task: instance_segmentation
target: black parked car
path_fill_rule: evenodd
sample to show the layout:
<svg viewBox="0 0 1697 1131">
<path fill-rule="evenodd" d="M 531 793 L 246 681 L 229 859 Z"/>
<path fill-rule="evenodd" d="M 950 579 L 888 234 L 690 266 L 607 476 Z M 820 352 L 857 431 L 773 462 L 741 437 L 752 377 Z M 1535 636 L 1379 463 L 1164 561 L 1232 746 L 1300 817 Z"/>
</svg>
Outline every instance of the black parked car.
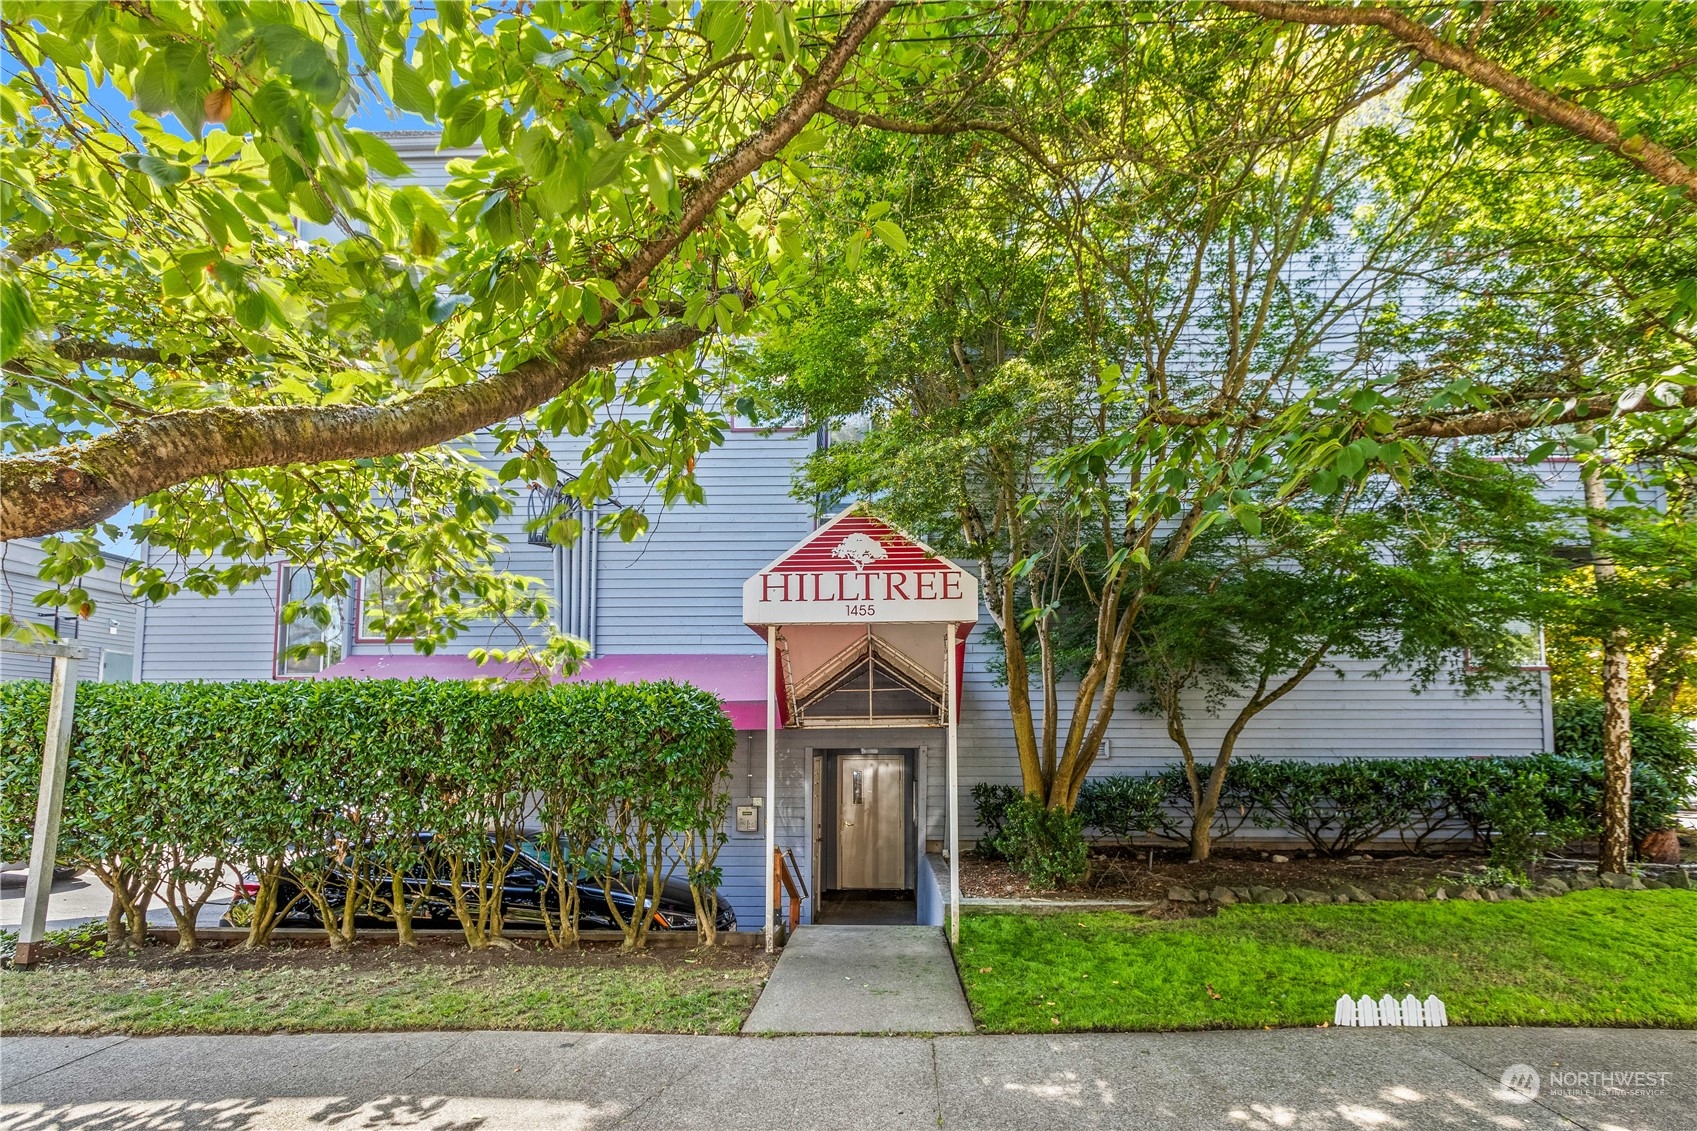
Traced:
<svg viewBox="0 0 1697 1131">
<path fill-rule="evenodd" d="M 518 854 L 507 874 L 502 895 L 501 915 L 505 929 L 542 930 L 544 899 L 557 916 L 557 894 L 550 883 L 555 877 L 555 866 L 545 851 L 530 841 L 518 846 Z M 421 834 L 422 858 L 405 877 L 408 898 L 415 908 L 414 928 L 456 929 L 450 870 L 444 860 L 431 850 L 431 834 Z M 619 929 L 609 905 L 615 906 L 628 923 L 635 911 L 634 897 L 616 888 L 609 897 L 596 877 L 584 874 L 579 879 L 579 930 Z M 653 930 L 696 930 L 697 922 L 692 892 L 685 880 L 672 879 L 663 886 Z M 291 905 L 281 924 L 285 926 L 321 926 L 317 908 L 299 893 L 298 883 L 286 871 L 278 892 L 280 904 Z M 357 925 L 383 928 L 394 923 L 387 907 L 369 905 L 355 914 Z M 335 867 L 325 893 L 332 911 L 341 912 L 346 900 L 346 883 L 335 884 Z M 721 895 L 716 925 L 719 931 L 735 931 L 736 917 Z M 371 876 L 383 896 L 388 894 L 389 876 Z M 252 877 L 243 878 L 246 896 L 258 889 Z M 474 906 L 479 894 L 471 892 L 468 899 Z"/>
</svg>

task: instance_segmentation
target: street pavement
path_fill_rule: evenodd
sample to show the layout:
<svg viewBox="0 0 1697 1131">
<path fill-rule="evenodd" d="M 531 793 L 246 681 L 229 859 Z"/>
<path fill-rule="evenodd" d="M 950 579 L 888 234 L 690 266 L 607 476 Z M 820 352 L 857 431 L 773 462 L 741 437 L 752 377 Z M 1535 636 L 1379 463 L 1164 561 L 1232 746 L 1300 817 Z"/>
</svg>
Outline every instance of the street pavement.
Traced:
<svg viewBox="0 0 1697 1131">
<path fill-rule="evenodd" d="M 56 930 L 78 926 L 91 922 L 105 922 L 111 902 L 110 892 L 91 871 L 83 871 L 75 876 L 57 881 L 50 886 L 46 929 Z M 0 872 L 0 929 L 17 930 L 21 922 L 25 887 L 24 871 Z M 197 921 L 202 926 L 213 927 L 227 910 L 233 893 L 227 885 L 222 885 L 203 909 Z M 155 901 L 148 911 L 148 922 L 164 927 L 174 926 L 171 915 L 161 902 Z"/>
<path fill-rule="evenodd" d="M 1461 1028 L 1443 1029 L 1326 1029 L 1154 1034 L 896 1037 L 693 1037 L 501 1032 L 142 1038 L 6 1038 L 0 1041 L 0 1130 L 140 1131 L 419 1128 L 434 1131 L 540 1131 L 619 1128 L 858 1129 L 1159 1129 L 1165 1131 L 1490 1128 L 1496 1131 L 1692 1131 L 1697 1128 L 1697 1031 Z"/>
</svg>

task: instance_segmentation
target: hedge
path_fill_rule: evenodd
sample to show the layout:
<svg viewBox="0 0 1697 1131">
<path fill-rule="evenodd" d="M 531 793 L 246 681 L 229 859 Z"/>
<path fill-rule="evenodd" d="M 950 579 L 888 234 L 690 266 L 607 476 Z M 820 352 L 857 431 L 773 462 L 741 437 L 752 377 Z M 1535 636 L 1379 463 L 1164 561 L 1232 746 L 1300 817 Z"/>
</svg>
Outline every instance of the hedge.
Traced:
<svg viewBox="0 0 1697 1131">
<path fill-rule="evenodd" d="M 1421 851 L 1435 842 L 1470 841 L 1483 847 L 1502 837 L 1510 821 L 1524 834 L 1528 823 L 1589 836 L 1600 827 L 1602 770 L 1600 760 L 1540 754 L 1521 757 L 1377 759 L 1359 758 L 1330 762 L 1244 758 L 1231 765 L 1220 801 L 1215 837 L 1223 838 L 1244 825 L 1293 833 L 1324 854 L 1338 855 L 1394 832 L 1410 850 Z M 1091 778 L 1082 787 L 1075 811 L 1083 826 L 1104 838 L 1126 840 L 1139 834 L 1186 840 L 1190 818 L 1190 796 L 1182 766 L 1172 765 L 1155 775 Z M 1632 827 L 1635 840 L 1652 831 L 1673 827 L 1680 794 L 1653 765 L 1634 765 Z M 1015 785 L 981 783 L 972 789 L 979 823 L 987 832 L 979 847 L 994 850 L 1009 807 L 1020 795 Z M 1542 813 L 1508 812 L 1504 798 L 1524 799 L 1527 782 L 1535 783 Z"/>
<path fill-rule="evenodd" d="M 456 875 L 454 912 L 471 946 L 486 946 L 502 937 L 498 894 L 526 830 L 539 828 L 561 866 L 549 936 L 558 946 L 575 942 L 576 877 L 584 869 L 644 907 L 681 863 L 696 892 L 699 931 L 712 941 L 718 850 L 730 796 L 723 788 L 736 732 L 713 695 L 676 683 L 524 685 L 419 680 L 325 681 L 87 685 L 78 687 L 59 856 L 95 871 L 114 893 L 108 937 L 140 941 L 150 899 L 163 899 L 192 948 L 194 917 L 226 870 L 242 871 L 259 878 L 249 943 L 262 943 L 286 911 L 276 900 L 285 873 L 319 912 L 332 946 L 345 946 L 354 937 L 354 913 L 371 908 L 393 915 L 408 942 L 412 908 L 401 880 L 423 855 L 420 832 L 431 833 L 431 850 Z M 0 684 L 0 856 L 26 856 L 38 785 L 48 689 L 41 681 Z M 627 945 L 643 945 L 653 910 L 624 924 Z M 360 889 L 333 906 L 349 876 Z"/>
<path fill-rule="evenodd" d="M 1684 720 L 1633 710 L 1631 714 L 1631 738 L 1634 769 L 1648 765 L 1670 780 L 1680 783 L 1697 772 L 1697 736 Z M 1597 759 L 1602 757 L 1604 705 L 1600 698 L 1570 698 L 1556 702 L 1553 711 L 1555 749 L 1558 754 L 1585 759 Z"/>
</svg>

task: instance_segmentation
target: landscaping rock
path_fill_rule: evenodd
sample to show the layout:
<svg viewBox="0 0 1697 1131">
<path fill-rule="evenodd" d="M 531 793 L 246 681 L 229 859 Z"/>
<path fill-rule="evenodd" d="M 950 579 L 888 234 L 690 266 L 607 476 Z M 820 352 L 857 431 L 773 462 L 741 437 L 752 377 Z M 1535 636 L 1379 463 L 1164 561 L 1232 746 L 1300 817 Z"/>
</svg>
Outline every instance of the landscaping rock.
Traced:
<svg viewBox="0 0 1697 1131">
<path fill-rule="evenodd" d="M 1290 857 L 1283 855 L 1278 855 L 1276 854 L 1272 856 L 1272 862 L 1281 864 L 1290 862 Z"/>
<path fill-rule="evenodd" d="M 1498 893 L 1496 889 L 1490 888 L 1485 888 L 1480 891 L 1480 896 L 1484 901 L 1493 902 L 1500 902 L 1502 898 Z"/>
<path fill-rule="evenodd" d="M 1644 888 L 1650 890 L 1665 890 L 1670 886 L 1661 880 L 1653 879 L 1645 879 L 1643 883 Z"/>
<path fill-rule="evenodd" d="M 1187 887 L 1174 885 L 1168 888 L 1167 899 L 1173 902 L 1197 902 L 1197 895 L 1193 890 Z"/>
<path fill-rule="evenodd" d="M 1352 902 L 1361 903 L 1370 903 L 1375 902 L 1375 897 L 1363 889 L 1353 885 L 1346 885 L 1344 890 Z"/>
<path fill-rule="evenodd" d="M 1240 902 L 1249 902 L 1253 901 L 1253 896 L 1252 889 L 1247 886 L 1235 886 L 1230 889 Z"/>
<path fill-rule="evenodd" d="M 1618 890 L 1645 890 L 1643 882 L 1636 876 L 1619 873 L 1601 873 L 1598 878 L 1603 887 Z"/>
<path fill-rule="evenodd" d="M 1287 892 L 1282 889 L 1263 887 L 1252 887 L 1251 890 L 1254 902 L 1258 904 L 1282 904 L 1288 901 L 1289 897 Z"/>
<path fill-rule="evenodd" d="M 1334 901 L 1338 903 L 1346 904 L 1350 902 L 1349 898 L 1346 894 L 1338 893 L 1333 896 Z"/>
<path fill-rule="evenodd" d="M 1450 898 L 1447 891 L 1443 886 L 1438 886 L 1431 897 L 1437 901 L 1448 901 Z"/>
<path fill-rule="evenodd" d="M 1209 892 L 1211 900 L 1222 905 L 1233 905 L 1239 902 L 1239 898 L 1230 887 L 1217 886 Z"/>
<path fill-rule="evenodd" d="M 1480 893 L 1478 888 L 1471 886 L 1463 886 L 1459 894 L 1460 899 L 1466 901 L 1484 901 L 1486 897 Z"/>
<path fill-rule="evenodd" d="M 1547 877 L 1539 883 L 1539 888 L 1551 894 L 1564 894 L 1570 890 L 1569 885 L 1557 877 Z"/>
<path fill-rule="evenodd" d="M 1331 897 L 1325 893 L 1309 889 L 1295 889 L 1292 893 L 1298 903 L 1309 904 L 1331 902 Z"/>
<path fill-rule="evenodd" d="M 1592 890 L 1599 887 L 1599 881 L 1593 874 L 1582 872 L 1576 872 L 1571 888 L 1576 891 Z"/>
<path fill-rule="evenodd" d="M 1394 890 L 1381 886 L 1370 889 L 1371 893 L 1375 899 L 1385 901 L 1395 901 L 1400 898 L 1399 894 Z"/>
<path fill-rule="evenodd" d="M 1363 853 L 1359 854 L 1353 854 L 1347 857 L 1347 860 L 1353 862 L 1371 862 L 1374 858 L 1368 854 Z"/>
<path fill-rule="evenodd" d="M 1520 889 L 1514 885 L 1502 885 L 1494 889 L 1499 899 L 1512 900 L 1520 897 Z"/>
<path fill-rule="evenodd" d="M 1670 888 L 1685 890 L 1689 890 L 1692 884 L 1689 874 L 1682 868 L 1677 868 L 1664 873 L 1661 877 L 1662 881 Z"/>
</svg>

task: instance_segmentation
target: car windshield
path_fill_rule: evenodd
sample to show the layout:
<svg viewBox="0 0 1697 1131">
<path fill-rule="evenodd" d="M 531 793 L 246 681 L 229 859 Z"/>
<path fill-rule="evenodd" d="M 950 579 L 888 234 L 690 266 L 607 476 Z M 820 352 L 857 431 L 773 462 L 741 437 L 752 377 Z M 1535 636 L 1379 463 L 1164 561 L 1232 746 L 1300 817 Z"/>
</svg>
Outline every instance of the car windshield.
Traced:
<svg viewBox="0 0 1697 1131">
<path fill-rule="evenodd" d="M 549 870 L 557 868 L 560 861 L 566 858 L 569 854 L 551 850 L 544 841 L 536 840 L 526 840 L 519 843 L 518 850 L 520 855 Z M 606 861 L 600 849 L 591 849 L 579 866 L 578 875 L 579 881 L 594 880 L 605 867 Z"/>
</svg>

